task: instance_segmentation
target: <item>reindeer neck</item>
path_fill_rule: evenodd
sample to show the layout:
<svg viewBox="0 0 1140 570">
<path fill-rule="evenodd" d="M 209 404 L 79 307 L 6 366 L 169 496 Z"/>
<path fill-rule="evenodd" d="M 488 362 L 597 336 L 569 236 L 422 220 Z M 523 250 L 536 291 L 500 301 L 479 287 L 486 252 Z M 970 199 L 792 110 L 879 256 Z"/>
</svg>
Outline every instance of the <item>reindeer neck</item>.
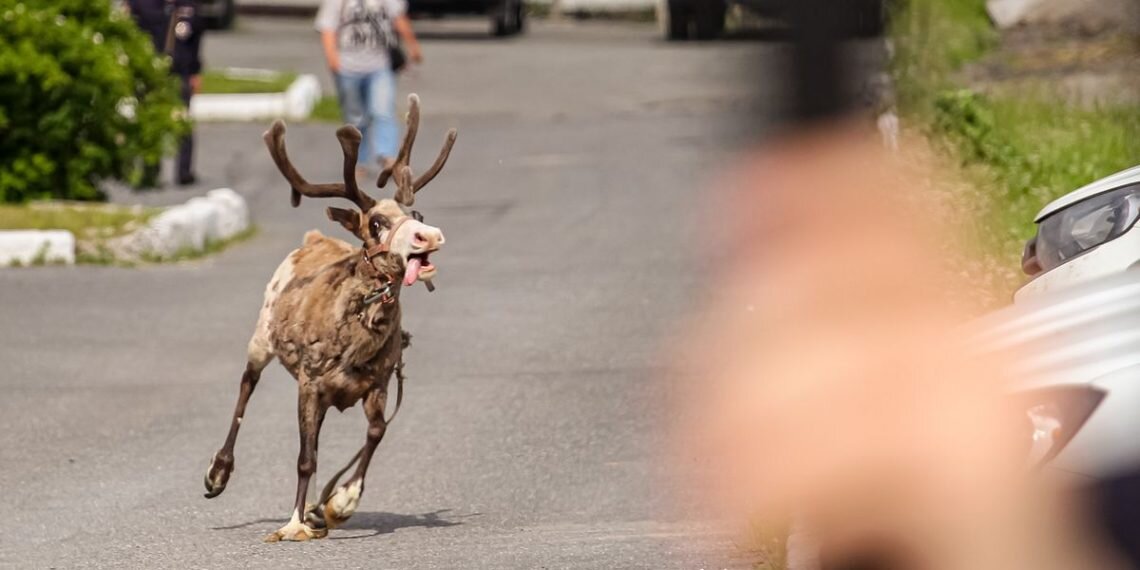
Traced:
<svg viewBox="0 0 1140 570">
<path fill-rule="evenodd" d="M 357 308 L 358 317 L 365 326 L 378 334 L 387 334 L 399 329 L 400 312 L 399 303 L 399 296 L 402 286 L 402 282 L 398 264 L 387 259 L 366 261 L 363 249 L 358 252 L 353 274 L 358 284 L 353 293 L 354 301 L 352 305 Z"/>
<path fill-rule="evenodd" d="M 398 290 L 403 276 L 403 269 L 396 256 L 385 254 L 381 257 L 368 258 L 365 248 L 360 248 L 355 255 L 356 262 L 354 268 L 355 275 L 363 281 L 380 283 L 391 282 L 394 290 Z"/>
</svg>

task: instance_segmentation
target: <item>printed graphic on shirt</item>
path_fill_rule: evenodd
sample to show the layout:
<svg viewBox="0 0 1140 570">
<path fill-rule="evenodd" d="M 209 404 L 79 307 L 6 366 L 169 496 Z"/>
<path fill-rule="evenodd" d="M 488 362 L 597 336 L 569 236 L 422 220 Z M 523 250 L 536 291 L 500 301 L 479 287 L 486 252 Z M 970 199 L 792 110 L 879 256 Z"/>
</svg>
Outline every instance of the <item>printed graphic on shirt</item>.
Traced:
<svg viewBox="0 0 1140 570">
<path fill-rule="evenodd" d="M 338 31 L 338 45 L 342 50 L 365 51 L 376 51 L 386 49 L 388 45 L 388 22 L 382 7 L 372 3 L 361 0 L 347 0 Z"/>
</svg>

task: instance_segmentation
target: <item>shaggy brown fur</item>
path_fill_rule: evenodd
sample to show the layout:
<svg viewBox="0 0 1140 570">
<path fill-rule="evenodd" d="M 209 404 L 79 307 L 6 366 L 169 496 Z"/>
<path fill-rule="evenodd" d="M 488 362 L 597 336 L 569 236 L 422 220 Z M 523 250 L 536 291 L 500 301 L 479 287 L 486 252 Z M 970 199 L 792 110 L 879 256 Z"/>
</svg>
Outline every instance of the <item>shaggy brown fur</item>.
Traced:
<svg viewBox="0 0 1140 570">
<path fill-rule="evenodd" d="M 355 404 L 381 378 L 388 379 L 401 354 L 400 339 L 400 303 L 364 305 L 364 300 L 376 284 L 358 249 L 340 240 L 326 237 L 315 231 L 306 236 L 305 245 L 291 254 L 286 262 L 292 264 L 293 277 L 287 282 L 279 284 L 280 290 L 268 314 L 275 316 L 269 326 L 269 338 L 273 352 L 288 371 L 298 379 L 322 379 L 321 404 L 342 410 Z M 387 261 L 377 268 L 389 274 L 402 274 L 403 267 Z M 401 282 L 391 283 L 393 296 L 398 297 Z M 328 295 L 312 295 L 311 291 L 325 291 Z"/>
<path fill-rule="evenodd" d="M 384 168 L 377 185 L 394 179 L 397 187 L 395 199 L 374 200 L 359 190 L 354 176 L 360 133 L 350 126 L 337 131 L 345 157 L 343 184 L 309 184 L 288 160 L 284 144 L 284 125 L 278 120 L 265 136 L 272 157 L 293 189 L 293 205 L 299 205 L 301 197 L 341 197 L 355 202 L 359 212 L 329 207 L 328 216 L 362 240 L 362 248 L 311 230 L 305 235 L 302 246 L 285 257 L 267 286 L 259 320 L 248 348 L 248 359 L 228 437 L 215 455 L 206 474 L 207 499 L 222 494 L 234 467 L 233 450 L 246 405 L 264 368 L 276 357 L 298 382 L 298 417 L 301 441 L 298 463 L 298 487 L 291 521 L 265 539 L 269 541 L 318 539 L 350 517 L 356 509 L 372 454 L 384 435 L 388 421 L 384 416 L 390 376 L 402 368 L 402 352 L 411 337 L 402 331 L 399 297 L 402 284 L 422 280 L 429 284 L 436 271 L 427 258 L 445 242 L 441 230 L 423 223 L 421 214 L 410 209 L 416 192 L 440 172 L 455 140 L 455 130 L 450 131 L 439 157 L 429 171 L 414 181 L 408 163 L 418 124 L 418 98 L 412 95 L 404 140 L 396 160 Z M 317 439 L 325 414 L 331 406 L 342 411 L 361 400 L 369 425 L 364 444 L 347 466 L 331 478 L 316 503 L 307 502 L 317 465 Z M 343 486 L 336 488 L 339 478 L 355 464 L 357 470 Z"/>
</svg>

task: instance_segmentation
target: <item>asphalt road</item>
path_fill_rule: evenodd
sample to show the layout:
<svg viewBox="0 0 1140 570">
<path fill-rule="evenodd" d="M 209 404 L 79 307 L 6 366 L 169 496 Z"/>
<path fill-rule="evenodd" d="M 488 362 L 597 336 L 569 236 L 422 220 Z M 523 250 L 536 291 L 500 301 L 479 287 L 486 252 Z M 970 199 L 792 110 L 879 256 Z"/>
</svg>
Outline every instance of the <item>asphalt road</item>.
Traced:
<svg viewBox="0 0 1140 570">
<path fill-rule="evenodd" d="M 712 285 L 699 279 L 702 260 L 715 245 L 700 240 L 708 181 L 726 161 L 750 85 L 739 67 L 752 51 L 773 48 L 739 42 L 680 47 L 657 41 L 652 28 L 615 25 L 536 25 L 527 36 L 502 42 L 482 38 L 483 21 L 422 25 L 428 65 L 403 81 L 401 91 L 418 90 L 425 106 L 417 161 L 432 158 L 447 126 L 459 126 L 460 138 L 446 171 L 417 197 L 417 207 L 447 234 L 435 294 L 418 288 L 405 294 L 405 327 L 414 334 L 405 406 L 377 453 L 360 509 L 349 525 L 323 541 L 266 545 L 260 540 L 288 518 L 294 489 L 297 442 L 294 381 L 276 364 L 270 365 L 254 395 L 236 449 L 236 472 L 223 496 L 203 499 L 203 470 L 225 435 L 264 285 L 275 267 L 311 227 L 340 236 L 315 200 L 290 209 L 286 189 L 259 140 L 264 124 L 202 125 L 199 166 L 208 186 L 230 185 L 249 198 L 259 235 L 205 261 L 142 268 L 52 267 L 0 272 L 0 488 L 7 511 L 0 519 L 0 567 L 271 568 L 715 568 L 749 565 L 691 488 L 679 483 L 665 457 L 666 338 L 685 333 L 674 325 Z M 321 71 L 309 23 L 245 20 L 237 32 L 207 39 L 208 63 Z M 288 135 L 291 155 L 310 179 L 336 180 L 341 163 L 331 124 L 292 125 Z M 364 439 L 364 420 L 358 406 L 325 421 L 318 468 L 323 476 L 349 458 Z M 146 197 L 148 202 L 171 202 L 187 196 L 174 190 Z"/>
</svg>

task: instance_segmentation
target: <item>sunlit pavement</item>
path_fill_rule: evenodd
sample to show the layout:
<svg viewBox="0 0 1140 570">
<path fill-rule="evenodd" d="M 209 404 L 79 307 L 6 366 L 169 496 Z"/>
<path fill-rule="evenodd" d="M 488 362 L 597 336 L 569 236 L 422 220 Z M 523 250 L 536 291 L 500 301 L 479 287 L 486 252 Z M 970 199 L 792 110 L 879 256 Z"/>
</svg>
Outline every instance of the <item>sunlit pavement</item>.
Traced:
<svg viewBox="0 0 1140 570">
<path fill-rule="evenodd" d="M 750 76 L 741 68 L 753 50 L 770 54 L 774 46 L 739 42 L 679 46 L 659 41 L 652 27 L 614 24 L 537 24 L 523 37 L 504 41 L 485 38 L 483 20 L 419 23 L 428 63 L 401 82 L 401 92 L 419 92 L 425 112 L 414 163 L 430 160 L 449 126 L 460 127 L 459 141 L 444 174 L 417 196 L 417 208 L 448 235 L 434 294 L 417 287 L 405 295 L 405 327 L 414 334 L 405 406 L 376 455 L 359 513 L 327 540 L 302 544 L 263 544 L 260 539 L 287 519 L 294 491 L 297 436 L 294 381 L 277 365 L 269 366 L 252 400 L 237 447 L 236 471 L 224 495 L 208 501 L 202 497 L 205 465 L 225 435 L 264 285 L 275 267 L 311 227 L 346 238 L 324 215 L 321 201 L 307 200 L 295 210 L 261 143 L 261 124 L 212 124 L 199 127 L 199 170 L 212 185 L 232 187 L 248 197 L 259 232 L 255 238 L 202 262 L 141 268 L 53 267 L 0 272 L 0 481 L 8 513 L 0 519 L 0 567 L 224 568 L 282 566 L 348 568 L 701 568 L 748 566 L 728 536 L 715 529 L 692 489 L 675 485 L 665 462 L 664 341 L 678 318 L 715 284 L 698 279 L 697 266 L 707 249 L 696 226 L 711 178 L 729 159 L 729 142 L 745 136 Z M 207 38 L 207 64 L 266 67 L 323 73 L 314 32 L 308 22 L 245 19 L 234 33 Z M 290 154 L 310 179 L 337 180 L 341 160 L 331 124 L 297 124 L 287 132 Z M 365 437 L 359 407 L 329 417 L 321 434 L 320 479 L 349 458 Z"/>
</svg>

